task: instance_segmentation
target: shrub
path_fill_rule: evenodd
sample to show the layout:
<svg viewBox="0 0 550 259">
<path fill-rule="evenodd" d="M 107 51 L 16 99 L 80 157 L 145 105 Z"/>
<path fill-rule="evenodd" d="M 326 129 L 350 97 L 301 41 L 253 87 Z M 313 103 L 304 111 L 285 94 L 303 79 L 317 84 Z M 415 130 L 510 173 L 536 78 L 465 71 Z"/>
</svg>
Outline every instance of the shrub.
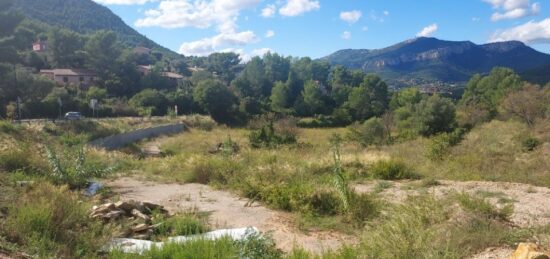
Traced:
<svg viewBox="0 0 550 259">
<path fill-rule="evenodd" d="M 387 180 L 415 179 L 419 177 L 412 171 L 412 170 L 401 161 L 391 160 L 381 160 L 374 163 L 370 168 L 370 173 L 373 178 Z"/>
<path fill-rule="evenodd" d="M 361 227 L 365 224 L 366 220 L 373 218 L 379 214 L 380 209 L 379 204 L 373 196 L 369 194 L 358 194 L 352 191 L 350 202 L 350 210 L 348 216 L 348 220 L 349 220 L 356 225 Z"/>
<path fill-rule="evenodd" d="M 319 190 L 314 192 L 311 196 L 310 201 L 310 206 L 314 213 L 321 215 L 335 215 L 339 213 L 341 209 L 341 204 L 340 200 L 336 194 L 332 192 L 328 191 Z"/>
<path fill-rule="evenodd" d="M 67 184 L 72 188 L 80 188 L 86 186 L 91 178 L 104 176 L 106 174 L 111 172 L 113 168 L 100 168 L 92 164 L 86 163 L 86 155 L 83 148 L 76 150 L 69 150 L 73 153 L 66 153 L 63 158 L 59 158 L 57 153 L 50 147 L 46 145 L 45 150 L 48 162 L 50 165 L 52 171 L 47 171 L 47 177 L 51 178 L 54 183 L 61 184 Z"/>
<path fill-rule="evenodd" d="M 269 122 L 267 125 L 263 125 L 259 130 L 252 130 L 249 136 L 250 145 L 254 148 L 258 148 L 267 147 L 272 148 L 281 145 L 295 144 L 297 141 L 297 130 L 295 126 L 291 121 L 283 120 L 278 122 L 276 127 L 273 122 Z"/>
<path fill-rule="evenodd" d="M 459 144 L 463 137 L 466 131 L 463 129 L 457 129 L 450 133 L 442 133 L 432 138 L 428 148 L 428 157 L 432 160 L 439 160 L 443 159 L 448 152 L 451 147 Z"/>
<path fill-rule="evenodd" d="M 380 118 L 373 117 L 362 124 L 356 123 L 349 127 L 348 128 L 348 138 L 359 143 L 363 146 L 374 145 L 379 145 L 385 143 L 387 139 L 387 134 L 383 123 Z"/>
<path fill-rule="evenodd" d="M 12 123 L 8 121 L 4 120 L 0 120 L 0 132 L 1 132 L 5 133 L 10 134 L 18 132 L 18 127 L 16 126 Z"/>
<path fill-rule="evenodd" d="M 8 235 L 13 240 L 27 248 L 29 252 L 43 258 L 52 257 L 73 258 L 94 256 L 106 240 L 106 235 L 102 224 L 89 219 L 88 214 L 89 205 L 78 200 L 78 196 L 64 187 L 56 187 L 46 183 L 42 183 L 35 186 L 28 192 L 23 195 L 11 206 L 5 225 Z"/>
<path fill-rule="evenodd" d="M 540 145 L 541 143 L 539 139 L 532 137 L 526 137 L 522 142 L 522 146 L 524 151 L 532 151 Z"/>
</svg>

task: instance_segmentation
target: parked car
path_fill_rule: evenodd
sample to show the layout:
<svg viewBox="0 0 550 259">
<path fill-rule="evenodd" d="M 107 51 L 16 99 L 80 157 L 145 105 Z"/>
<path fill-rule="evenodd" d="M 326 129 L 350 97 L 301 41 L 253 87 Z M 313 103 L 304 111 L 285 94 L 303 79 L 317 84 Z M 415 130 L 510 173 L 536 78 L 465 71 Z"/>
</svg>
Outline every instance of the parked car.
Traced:
<svg viewBox="0 0 550 259">
<path fill-rule="evenodd" d="M 79 120 L 83 118 L 83 117 L 80 112 L 67 112 L 64 117 L 67 120 Z"/>
</svg>

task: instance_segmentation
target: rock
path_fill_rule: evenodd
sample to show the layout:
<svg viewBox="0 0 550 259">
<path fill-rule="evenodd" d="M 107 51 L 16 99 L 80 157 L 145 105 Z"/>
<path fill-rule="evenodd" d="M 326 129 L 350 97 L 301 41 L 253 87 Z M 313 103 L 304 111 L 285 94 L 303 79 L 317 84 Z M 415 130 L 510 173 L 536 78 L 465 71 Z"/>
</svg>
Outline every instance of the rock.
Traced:
<svg viewBox="0 0 550 259">
<path fill-rule="evenodd" d="M 120 210 L 115 210 L 107 213 L 102 216 L 105 219 L 110 219 L 108 220 L 115 219 L 116 219 L 125 214 L 125 212 Z"/>
<path fill-rule="evenodd" d="M 137 209 L 133 209 L 131 212 L 132 215 L 136 217 L 144 219 L 147 223 L 148 222 L 151 220 L 150 217 L 144 214 L 138 210 Z"/>
<path fill-rule="evenodd" d="M 135 232 L 141 232 L 147 230 L 151 229 L 149 228 L 151 227 L 147 224 L 140 224 L 132 228 L 132 231 Z"/>
<path fill-rule="evenodd" d="M 541 250 L 536 244 L 532 243 L 520 243 L 515 251 L 510 258 L 511 259 L 550 259 L 550 253 L 546 253 Z"/>
<path fill-rule="evenodd" d="M 122 201 L 120 201 L 115 203 L 116 208 L 121 209 L 119 210 L 127 211 L 125 212 L 130 213 L 135 207 L 136 206 L 128 202 Z"/>
</svg>

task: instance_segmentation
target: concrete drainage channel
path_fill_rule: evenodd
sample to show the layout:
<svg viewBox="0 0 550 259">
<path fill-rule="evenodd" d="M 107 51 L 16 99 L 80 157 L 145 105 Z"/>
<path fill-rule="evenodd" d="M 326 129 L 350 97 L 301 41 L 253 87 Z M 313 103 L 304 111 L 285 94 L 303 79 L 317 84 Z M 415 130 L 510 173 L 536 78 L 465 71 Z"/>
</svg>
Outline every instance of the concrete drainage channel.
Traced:
<svg viewBox="0 0 550 259">
<path fill-rule="evenodd" d="M 186 130 L 186 126 L 183 124 L 174 124 L 170 125 L 167 125 L 149 128 L 141 129 L 129 132 L 94 140 L 88 144 L 95 147 L 103 148 L 107 150 L 113 150 L 118 149 L 141 140 L 149 138 L 153 138 L 164 135 L 174 134 L 182 132 Z"/>
</svg>

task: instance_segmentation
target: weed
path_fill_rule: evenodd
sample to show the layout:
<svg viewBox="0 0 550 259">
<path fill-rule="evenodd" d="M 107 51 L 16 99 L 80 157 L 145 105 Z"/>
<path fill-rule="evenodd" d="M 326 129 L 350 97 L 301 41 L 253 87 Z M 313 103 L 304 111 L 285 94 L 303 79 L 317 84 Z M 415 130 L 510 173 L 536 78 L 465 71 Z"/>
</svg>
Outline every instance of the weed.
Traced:
<svg viewBox="0 0 550 259">
<path fill-rule="evenodd" d="M 462 208 L 469 211 L 486 218 L 507 221 L 513 212 L 513 205 L 509 204 L 499 209 L 494 206 L 485 199 L 471 196 L 465 193 L 462 193 L 457 196 L 458 201 Z"/>
<path fill-rule="evenodd" d="M 154 215 L 153 225 L 157 225 L 158 223 L 158 227 L 154 229 L 154 234 L 157 239 L 163 237 L 178 236 L 182 236 L 198 234 L 204 233 L 208 231 L 205 219 L 200 217 L 197 213 L 189 213 L 181 215 L 177 215 L 170 217 L 166 217 L 162 214 Z"/>
<path fill-rule="evenodd" d="M 527 152 L 532 151 L 538 147 L 541 143 L 542 142 L 538 139 L 533 137 L 526 137 L 522 142 L 522 144 L 523 150 Z"/>
<path fill-rule="evenodd" d="M 393 187 L 393 183 L 388 181 L 378 181 L 374 188 L 374 192 L 377 193 L 383 192 L 383 191 L 392 187 Z"/>
<path fill-rule="evenodd" d="M 391 180 L 415 179 L 419 177 L 408 167 L 404 163 L 400 161 L 392 160 L 381 160 L 376 162 L 371 166 L 369 171 L 372 177 L 376 179 Z"/>
<path fill-rule="evenodd" d="M 79 201 L 77 195 L 64 187 L 56 187 L 46 183 L 41 183 L 32 188 L 29 192 L 24 194 L 9 210 L 6 226 L 7 233 L 10 238 L 23 246 L 29 251 L 41 257 L 84 257 L 94 255 L 106 239 L 104 229 L 101 223 L 92 221 L 88 217 L 88 205 Z"/>
<path fill-rule="evenodd" d="M 92 177 L 100 177 L 112 171 L 112 168 L 100 168 L 86 163 L 86 155 L 83 148 L 77 149 L 76 154 L 67 154 L 61 159 L 59 158 L 57 153 L 50 147 L 46 145 L 45 149 L 48 161 L 52 171 L 47 172 L 47 176 L 52 179 L 55 183 L 62 184 L 67 184 L 73 188 L 80 188 L 85 186 Z"/>
</svg>

